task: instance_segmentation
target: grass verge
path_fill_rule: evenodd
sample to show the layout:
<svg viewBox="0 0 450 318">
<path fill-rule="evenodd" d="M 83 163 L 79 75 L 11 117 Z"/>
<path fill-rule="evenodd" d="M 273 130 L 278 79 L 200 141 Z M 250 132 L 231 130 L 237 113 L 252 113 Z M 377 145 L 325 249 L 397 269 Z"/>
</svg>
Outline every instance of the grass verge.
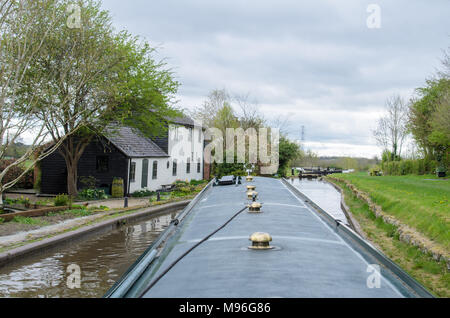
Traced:
<svg viewBox="0 0 450 318">
<path fill-rule="evenodd" d="M 371 177 L 364 173 L 357 173 L 353 174 L 333 175 L 336 178 L 349 181 L 360 190 L 368 194 L 373 202 L 382 207 L 383 211 L 394 217 L 402 223 L 415 229 L 430 239 L 442 245 L 449 251 L 450 247 L 450 180 L 438 180 L 434 175 L 417 176 L 413 175 L 401 176 L 393 176 Z"/>
<path fill-rule="evenodd" d="M 450 274 L 447 269 L 445 262 L 436 262 L 431 255 L 427 255 L 422 252 L 416 247 L 400 241 L 395 226 L 384 222 L 382 218 L 377 218 L 365 202 L 357 198 L 351 190 L 343 182 L 331 181 L 343 189 L 346 203 L 354 217 L 360 225 L 366 237 L 386 255 L 395 262 L 408 273 L 438 297 L 450 297 Z"/>
</svg>

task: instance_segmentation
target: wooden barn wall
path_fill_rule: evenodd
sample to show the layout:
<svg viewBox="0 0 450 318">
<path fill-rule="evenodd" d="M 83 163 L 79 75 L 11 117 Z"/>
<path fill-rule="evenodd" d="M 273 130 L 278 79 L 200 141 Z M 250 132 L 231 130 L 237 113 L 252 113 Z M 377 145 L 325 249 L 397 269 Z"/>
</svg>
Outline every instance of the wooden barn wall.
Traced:
<svg viewBox="0 0 450 318">
<path fill-rule="evenodd" d="M 124 181 L 125 194 L 127 190 L 128 158 L 113 145 L 106 141 L 101 142 L 97 140 L 90 143 L 86 148 L 79 161 L 78 168 L 78 177 L 87 176 L 94 176 L 97 180 L 97 187 L 106 187 L 111 188 L 112 182 L 115 177 L 121 177 Z M 41 163 L 41 193 L 46 194 L 56 194 L 67 193 L 67 172 L 64 158 L 57 151 L 46 158 Z M 103 156 L 108 157 L 109 164 L 109 168 L 108 172 L 98 172 L 96 167 L 97 161 L 97 156 Z M 79 181 L 78 188 L 81 188 Z"/>
</svg>

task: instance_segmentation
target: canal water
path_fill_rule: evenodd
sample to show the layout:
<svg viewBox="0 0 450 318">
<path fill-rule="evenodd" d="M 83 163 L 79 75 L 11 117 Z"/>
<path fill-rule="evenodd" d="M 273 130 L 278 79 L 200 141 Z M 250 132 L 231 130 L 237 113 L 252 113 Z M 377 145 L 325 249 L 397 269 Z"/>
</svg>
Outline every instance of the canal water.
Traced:
<svg viewBox="0 0 450 318">
<path fill-rule="evenodd" d="M 170 214 L 155 216 L 146 220 L 120 228 L 101 236 L 95 236 L 81 242 L 29 258 L 23 261 L 15 263 L 10 266 L 0 268 L 0 298 L 11 297 L 42 298 L 91 298 L 102 297 L 109 289 L 115 283 L 171 222 L 177 216 L 178 212 L 174 212 Z M 68 286 L 74 287 L 73 270 L 79 267 L 81 278 L 79 288 L 69 288 Z"/>
<path fill-rule="evenodd" d="M 340 192 L 335 189 L 332 185 L 325 181 L 318 179 L 303 179 L 295 178 L 290 180 L 291 183 L 312 201 L 336 219 L 340 220 L 347 225 L 349 224 L 348 220 L 344 212 L 341 207 L 341 196 Z"/>
</svg>

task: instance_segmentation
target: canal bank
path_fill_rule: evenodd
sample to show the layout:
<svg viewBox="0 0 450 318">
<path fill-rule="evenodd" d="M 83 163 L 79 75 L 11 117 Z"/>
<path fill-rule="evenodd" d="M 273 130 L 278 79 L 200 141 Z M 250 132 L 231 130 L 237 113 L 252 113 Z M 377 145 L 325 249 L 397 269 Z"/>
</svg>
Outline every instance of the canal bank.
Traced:
<svg viewBox="0 0 450 318">
<path fill-rule="evenodd" d="M 177 217 L 179 209 L 169 213 L 165 212 L 148 214 L 142 218 L 128 219 L 128 223 L 106 232 L 90 236 L 69 244 L 59 245 L 49 250 L 22 258 L 0 268 L 0 298 L 10 297 L 31 298 L 100 298 L 127 269 L 170 224 Z M 79 268 L 80 282 L 79 286 L 71 286 L 70 282 L 75 282 L 70 279 L 73 270 Z"/>
<path fill-rule="evenodd" d="M 354 187 L 350 187 L 345 183 L 332 176 L 327 178 L 333 183 L 342 190 L 343 199 L 350 213 L 356 220 L 360 226 L 365 238 L 395 262 L 409 274 L 435 294 L 440 297 L 450 297 L 450 273 L 445 260 L 436 260 L 432 253 L 429 253 L 422 248 L 412 245 L 410 241 L 404 241 L 400 236 L 399 229 L 396 225 L 385 222 L 382 215 L 378 215 L 371 209 L 371 205 L 360 196 Z M 414 209 L 410 209 L 410 213 L 414 214 Z"/>
<path fill-rule="evenodd" d="M 24 233 L 8 238 L 2 238 L 2 243 L 8 243 L 12 246 L 19 244 L 23 245 L 4 252 L 0 254 L 0 267 L 13 263 L 26 257 L 44 252 L 49 249 L 73 243 L 80 240 L 86 239 L 93 235 L 98 235 L 115 229 L 130 222 L 135 222 L 147 217 L 163 213 L 168 213 L 182 209 L 188 205 L 191 200 L 186 200 L 153 207 L 149 207 L 138 209 L 134 208 L 126 210 L 117 211 L 113 211 L 100 215 L 96 215 L 69 221 L 49 227 L 43 228 L 33 233 L 36 236 L 35 241 L 30 240 L 32 234 L 28 233 Z"/>
</svg>

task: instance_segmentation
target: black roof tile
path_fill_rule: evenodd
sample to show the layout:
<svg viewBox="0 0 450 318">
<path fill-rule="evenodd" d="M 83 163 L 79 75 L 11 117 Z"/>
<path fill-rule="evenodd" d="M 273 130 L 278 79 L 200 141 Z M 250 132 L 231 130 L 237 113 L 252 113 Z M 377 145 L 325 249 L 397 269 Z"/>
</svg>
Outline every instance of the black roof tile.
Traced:
<svg viewBox="0 0 450 318">
<path fill-rule="evenodd" d="M 149 138 L 144 136 L 136 129 L 128 127 L 122 126 L 114 126 L 110 125 L 106 130 L 104 136 L 107 139 L 126 155 L 132 158 L 159 157 L 169 157 L 167 153 L 164 151 Z"/>
</svg>

